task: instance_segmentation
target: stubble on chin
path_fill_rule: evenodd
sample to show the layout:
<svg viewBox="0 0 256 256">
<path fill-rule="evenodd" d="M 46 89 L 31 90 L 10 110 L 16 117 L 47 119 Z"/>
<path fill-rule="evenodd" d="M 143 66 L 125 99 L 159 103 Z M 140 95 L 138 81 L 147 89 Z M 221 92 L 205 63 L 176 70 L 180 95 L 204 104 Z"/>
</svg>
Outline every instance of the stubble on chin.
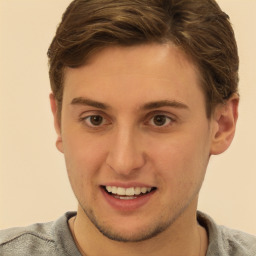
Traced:
<svg viewBox="0 0 256 256">
<path fill-rule="evenodd" d="M 175 209 L 165 209 L 161 215 L 157 219 L 150 221 L 152 222 L 145 227 L 141 228 L 140 227 L 132 232 L 128 233 L 126 231 L 122 231 L 122 227 L 120 225 L 120 231 L 114 230 L 112 226 L 105 222 L 98 219 L 95 215 L 92 209 L 87 209 L 89 208 L 83 207 L 80 203 L 80 206 L 85 214 L 89 220 L 96 228 L 99 232 L 109 239 L 114 241 L 128 243 L 135 243 L 144 241 L 148 240 L 157 236 L 172 226 L 179 217 L 183 214 L 190 204 L 190 202 L 183 206 L 178 205 Z"/>
</svg>

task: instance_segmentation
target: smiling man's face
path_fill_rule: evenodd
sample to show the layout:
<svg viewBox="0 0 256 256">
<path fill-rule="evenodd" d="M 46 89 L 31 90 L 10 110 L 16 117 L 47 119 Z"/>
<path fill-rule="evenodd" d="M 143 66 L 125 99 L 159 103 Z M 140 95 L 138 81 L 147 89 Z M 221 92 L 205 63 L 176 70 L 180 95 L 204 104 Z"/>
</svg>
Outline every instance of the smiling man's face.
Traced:
<svg viewBox="0 0 256 256">
<path fill-rule="evenodd" d="M 205 173 L 211 151 L 212 141 L 215 131 L 215 123 L 206 116 L 205 98 L 199 83 L 199 78 L 196 68 L 180 50 L 171 44 L 161 45 L 154 44 L 130 47 L 118 47 L 108 48 L 95 55 L 84 67 L 66 70 L 65 77 L 61 121 L 61 129 L 57 127 L 60 137 L 57 143 L 59 150 L 64 153 L 68 173 L 72 188 L 79 202 L 78 217 L 81 222 L 91 223 L 109 238 L 122 241 L 139 241 L 154 236 L 162 231 L 167 231 L 177 223 L 189 223 L 195 216 L 198 195 Z"/>
</svg>

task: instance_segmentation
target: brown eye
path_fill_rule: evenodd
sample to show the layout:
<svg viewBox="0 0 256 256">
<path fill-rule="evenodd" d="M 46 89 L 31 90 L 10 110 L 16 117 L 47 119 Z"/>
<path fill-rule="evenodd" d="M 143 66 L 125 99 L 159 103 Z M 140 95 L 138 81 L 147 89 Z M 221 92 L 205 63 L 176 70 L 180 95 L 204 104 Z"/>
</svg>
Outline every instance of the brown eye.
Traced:
<svg viewBox="0 0 256 256">
<path fill-rule="evenodd" d="M 157 115 L 153 117 L 153 121 L 154 125 L 158 126 L 162 126 L 166 124 L 167 121 L 170 121 L 170 118 L 169 118 L 164 115 Z"/>
<path fill-rule="evenodd" d="M 80 119 L 85 122 L 87 126 L 93 127 L 100 126 L 106 123 L 106 121 L 102 116 L 98 115 L 92 115 L 88 116 L 84 118 Z"/>
</svg>

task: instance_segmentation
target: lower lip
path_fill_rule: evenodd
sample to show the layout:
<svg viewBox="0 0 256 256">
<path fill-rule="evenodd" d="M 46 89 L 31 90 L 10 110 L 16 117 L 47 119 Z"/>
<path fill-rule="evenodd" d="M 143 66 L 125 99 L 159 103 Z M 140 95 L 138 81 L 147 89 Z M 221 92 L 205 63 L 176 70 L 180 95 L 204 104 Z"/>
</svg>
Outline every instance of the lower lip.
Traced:
<svg viewBox="0 0 256 256">
<path fill-rule="evenodd" d="M 145 205 L 146 205 L 153 196 L 154 195 L 156 190 L 153 191 L 142 196 L 140 196 L 134 199 L 119 199 L 107 193 L 104 188 L 101 188 L 103 195 L 108 203 L 115 209 L 119 211 L 127 212 L 128 211 L 132 211 L 136 210 Z"/>
</svg>

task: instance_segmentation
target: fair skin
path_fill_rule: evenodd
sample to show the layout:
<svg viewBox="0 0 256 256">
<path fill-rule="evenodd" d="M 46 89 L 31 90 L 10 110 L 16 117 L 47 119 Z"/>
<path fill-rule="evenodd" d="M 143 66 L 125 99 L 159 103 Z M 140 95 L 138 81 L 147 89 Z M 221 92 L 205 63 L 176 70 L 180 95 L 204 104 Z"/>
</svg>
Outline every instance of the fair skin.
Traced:
<svg viewBox="0 0 256 256">
<path fill-rule="evenodd" d="M 55 121 L 55 127 L 58 135 L 57 148 L 64 154 L 70 182 L 79 204 L 76 218 L 69 221 L 71 230 L 79 249 L 83 255 L 92 256 L 104 255 L 108 256 L 133 255 L 191 256 L 206 255 L 207 239 L 206 230 L 197 224 L 196 215 L 198 196 L 205 174 L 209 158 L 213 154 L 220 154 L 228 148 L 233 138 L 237 116 L 238 97 L 234 95 L 226 104 L 217 106 L 211 118 L 207 118 L 204 95 L 199 84 L 199 75 L 195 66 L 179 49 L 171 44 L 152 44 L 130 47 L 110 47 L 93 56 L 86 65 L 75 69 L 67 68 L 65 74 L 61 124 L 58 119 L 56 103 L 53 94 L 50 98 Z"/>
</svg>

